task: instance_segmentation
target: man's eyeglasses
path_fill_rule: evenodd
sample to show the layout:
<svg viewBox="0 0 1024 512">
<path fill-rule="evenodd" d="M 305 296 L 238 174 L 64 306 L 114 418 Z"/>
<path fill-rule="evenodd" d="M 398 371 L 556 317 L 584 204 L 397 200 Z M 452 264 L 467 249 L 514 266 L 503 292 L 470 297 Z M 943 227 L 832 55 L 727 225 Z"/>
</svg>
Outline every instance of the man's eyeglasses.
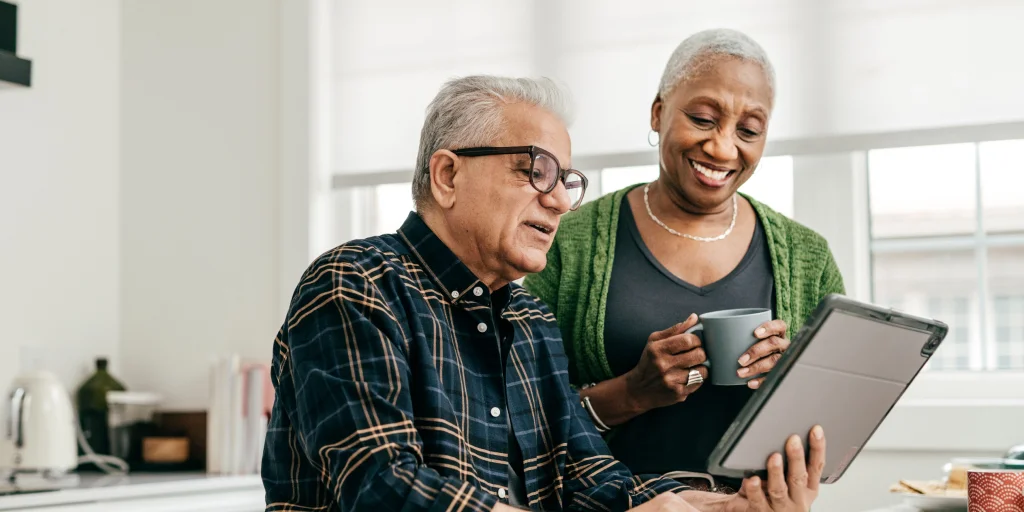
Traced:
<svg viewBox="0 0 1024 512">
<path fill-rule="evenodd" d="M 578 170 L 561 168 L 557 158 L 551 153 L 537 146 L 517 146 L 515 147 L 482 147 L 458 149 L 451 151 L 456 155 L 469 157 L 499 155 L 526 154 L 530 156 L 529 177 L 530 183 L 535 189 L 543 194 L 551 193 L 556 187 L 559 180 L 563 183 L 569 195 L 571 204 L 570 209 L 575 211 L 582 202 L 588 182 L 587 178 Z"/>
</svg>

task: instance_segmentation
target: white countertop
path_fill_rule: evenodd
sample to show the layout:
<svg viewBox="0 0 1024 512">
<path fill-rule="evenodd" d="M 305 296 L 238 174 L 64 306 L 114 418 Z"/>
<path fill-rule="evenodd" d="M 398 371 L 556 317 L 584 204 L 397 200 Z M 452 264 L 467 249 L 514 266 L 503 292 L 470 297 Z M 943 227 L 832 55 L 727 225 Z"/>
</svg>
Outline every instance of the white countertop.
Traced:
<svg viewBox="0 0 1024 512">
<path fill-rule="evenodd" d="M 924 509 L 916 507 L 906 503 L 895 505 L 890 507 L 875 509 L 865 512 L 930 512 L 934 511 L 949 512 L 966 512 L 968 509 L 966 503 L 962 507 L 958 506 L 954 506 L 951 508 L 930 508 Z"/>
<path fill-rule="evenodd" d="M 236 476 L 209 475 L 200 472 L 190 473 L 138 473 L 118 476 L 89 473 L 81 474 L 76 487 L 60 490 L 0 495 L 0 511 L 57 512 L 123 512 L 132 511 L 163 512 L 259 512 L 265 509 L 262 481 L 258 475 Z M 905 504 L 873 510 L 867 512 L 921 512 L 916 508 Z"/>
<path fill-rule="evenodd" d="M 920 512 L 920 509 L 906 505 L 899 505 L 895 506 L 881 509 L 876 509 L 866 512 Z"/>
<path fill-rule="evenodd" d="M 205 510 L 252 512 L 264 510 L 264 491 L 259 475 L 231 476 L 209 475 L 202 473 L 140 473 L 120 476 L 87 473 L 80 475 L 80 482 L 72 488 L 57 490 L 15 494 L 0 495 L 0 511 L 29 510 L 35 512 L 78 511 L 121 511 L 136 510 L 159 511 L 194 511 Z"/>
</svg>

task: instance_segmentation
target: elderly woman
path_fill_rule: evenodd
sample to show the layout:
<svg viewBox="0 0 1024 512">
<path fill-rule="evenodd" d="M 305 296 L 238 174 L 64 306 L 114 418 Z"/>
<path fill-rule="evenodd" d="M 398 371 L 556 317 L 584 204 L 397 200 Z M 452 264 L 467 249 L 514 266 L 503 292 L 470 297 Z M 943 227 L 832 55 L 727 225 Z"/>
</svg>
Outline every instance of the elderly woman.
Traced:
<svg viewBox="0 0 1024 512">
<path fill-rule="evenodd" d="M 607 436 L 614 455 L 636 473 L 707 472 L 707 457 L 754 391 L 789 346 L 787 328 L 801 325 L 824 295 L 844 292 L 842 277 L 823 237 L 736 190 L 754 174 L 763 153 L 775 96 L 774 70 L 762 48 L 748 36 L 732 30 L 709 30 L 683 40 L 668 61 L 651 108 L 650 141 L 659 148 L 660 176 L 651 183 L 631 186 L 595 200 L 563 219 L 543 272 L 526 278 L 525 286 L 551 306 L 561 327 L 570 361 L 570 378 L 590 405 L 591 417 L 600 430 L 613 429 Z M 745 386 L 700 386 L 707 370 L 700 338 L 683 332 L 697 322 L 696 314 L 732 308 L 770 308 L 774 319 L 754 332 L 759 341 L 740 358 L 739 377 L 757 376 Z"/>
</svg>

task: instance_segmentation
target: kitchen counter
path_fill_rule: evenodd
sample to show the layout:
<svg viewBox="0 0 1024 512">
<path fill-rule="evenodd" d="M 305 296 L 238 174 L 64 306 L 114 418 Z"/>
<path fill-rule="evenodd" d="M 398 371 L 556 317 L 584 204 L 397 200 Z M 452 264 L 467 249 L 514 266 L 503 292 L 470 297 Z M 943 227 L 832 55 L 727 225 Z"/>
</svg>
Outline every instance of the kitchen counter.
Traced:
<svg viewBox="0 0 1024 512">
<path fill-rule="evenodd" d="M 968 508 L 965 502 L 962 506 L 951 506 L 948 508 L 932 508 L 922 509 L 906 503 L 901 503 L 899 504 L 895 504 L 889 507 L 874 509 L 865 512 L 933 512 L 937 511 L 946 512 L 967 512 Z"/>
<path fill-rule="evenodd" d="M 134 511 L 165 512 L 260 512 L 265 509 L 262 482 L 258 475 L 236 476 L 220 476 L 197 473 L 140 473 L 116 476 L 93 473 L 82 474 L 77 485 L 69 489 L 5 495 L 0 495 L 0 511 L 53 512 L 123 512 Z M 869 512 L 919 512 L 916 508 L 903 504 Z"/>
<path fill-rule="evenodd" d="M 867 512 L 922 512 L 921 509 L 907 505 L 903 504 L 887 508 L 879 509 L 872 510 Z M 950 509 L 942 512 L 957 512 L 960 510 L 967 511 L 966 507 L 962 509 Z"/>
<path fill-rule="evenodd" d="M 0 497 L 0 511 L 26 510 L 33 512 L 79 512 L 106 511 L 115 512 L 141 510 L 160 512 L 183 511 L 206 511 L 255 512 L 264 510 L 264 495 L 261 478 L 257 475 L 235 476 L 208 475 L 204 473 L 139 473 L 127 475 L 106 475 L 98 474 L 81 474 L 77 485 L 66 489 L 4 495 Z"/>
</svg>

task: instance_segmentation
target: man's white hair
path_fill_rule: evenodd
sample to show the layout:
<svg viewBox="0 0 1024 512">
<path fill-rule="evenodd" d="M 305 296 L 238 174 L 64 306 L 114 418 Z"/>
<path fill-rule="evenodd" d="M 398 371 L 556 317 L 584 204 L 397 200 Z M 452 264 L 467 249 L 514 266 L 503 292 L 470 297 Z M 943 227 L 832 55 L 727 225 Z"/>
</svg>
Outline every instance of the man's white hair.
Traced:
<svg viewBox="0 0 1024 512">
<path fill-rule="evenodd" d="M 659 96 L 663 99 L 667 97 L 675 87 L 703 72 L 714 59 L 720 57 L 733 57 L 759 64 L 765 72 L 773 101 L 775 94 L 775 74 L 774 69 L 764 49 L 755 41 L 744 33 L 731 29 L 720 28 L 706 30 L 693 34 L 679 44 L 669 59 L 664 70 L 659 87 Z"/>
<path fill-rule="evenodd" d="M 487 75 L 475 75 L 453 79 L 445 83 L 426 110 L 426 116 L 422 129 L 412 185 L 412 192 L 417 211 L 421 210 L 430 196 L 429 162 L 432 155 L 439 150 L 499 144 L 507 127 L 503 109 L 507 105 L 521 103 L 537 106 L 554 114 L 568 127 L 572 120 L 572 107 L 570 95 L 564 88 L 548 78 L 516 78 Z"/>
</svg>

